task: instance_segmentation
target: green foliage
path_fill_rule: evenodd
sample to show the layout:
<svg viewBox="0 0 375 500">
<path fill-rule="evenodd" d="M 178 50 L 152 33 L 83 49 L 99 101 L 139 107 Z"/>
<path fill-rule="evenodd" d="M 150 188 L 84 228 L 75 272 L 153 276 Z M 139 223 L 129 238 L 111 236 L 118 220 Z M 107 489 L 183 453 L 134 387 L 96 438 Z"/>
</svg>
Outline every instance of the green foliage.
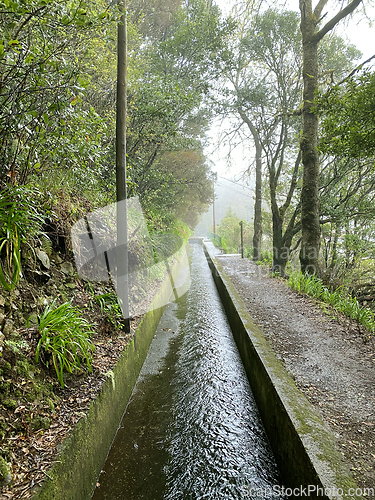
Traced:
<svg viewBox="0 0 375 500">
<path fill-rule="evenodd" d="M 70 373 L 81 367 L 81 359 L 85 362 L 87 367 L 91 372 L 92 358 L 92 354 L 94 347 L 91 341 L 91 336 L 92 332 L 87 321 L 79 315 L 79 311 L 69 302 L 66 302 L 56 308 L 56 300 L 49 304 L 38 319 L 38 329 L 40 337 L 37 347 L 35 360 L 38 362 L 42 349 L 45 355 L 51 355 L 53 365 L 55 369 L 57 377 L 62 387 L 64 387 L 63 373 L 64 369 Z"/>
<path fill-rule="evenodd" d="M 95 301 L 99 304 L 102 314 L 106 316 L 110 324 L 117 328 L 120 327 L 124 320 L 119 300 L 116 294 L 112 292 L 101 294 L 95 296 Z"/>
<path fill-rule="evenodd" d="M 94 31 L 100 26 L 103 32 L 111 11 L 102 0 L 87 3 L 77 0 L 62 2 L 55 0 L 42 1 L 38 0 L 16 1 L 0 0 L 0 20 L 2 28 L 2 43 L 0 47 L 0 73 L 1 77 L 0 100 L 0 182 L 7 183 L 7 177 L 16 178 L 19 184 L 27 183 L 30 175 L 38 176 L 51 168 L 62 170 L 66 168 L 77 169 L 96 163 L 99 154 L 105 153 L 105 147 L 98 148 L 95 128 L 98 117 L 94 116 L 91 110 L 82 106 L 82 98 L 89 82 L 82 71 L 83 48 Z"/>
<path fill-rule="evenodd" d="M 138 182 L 137 190 L 140 195 L 144 210 L 148 213 L 153 213 L 153 219 L 159 215 L 161 225 L 171 227 L 173 219 L 184 220 L 192 229 L 196 224 L 200 213 L 205 210 L 213 195 L 212 183 L 209 179 L 209 170 L 202 153 L 197 151 L 184 149 L 174 152 L 164 153 L 156 160 L 143 181 Z M 133 179 L 138 179 L 138 173 L 133 173 Z"/>
<path fill-rule="evenodd" d="M 224 42 L 226 37 L 233 28 L 233 20 L 221 21 L 219 8 L 214 5 L 208 5 L 206 0 L 188 0 L 182 4 L 180 8 L 176 10 L 171 18 L 170 26 L 167 32 L 168 36 L 163 35 L 150 57 L 151 63 L 160 74 L 172 75 L 180 81 L 184 81 L 191 88 L 200 88 L 202 92 L 207 92 L 212 81 L 212 77 L 217 76 L 217 70 L 221 71 L 219 59 L 220 52 L 225 49 Z"/>
<path fill-rule="evenodd" d="M 0 484 L 4 484 L 7 480 L 9 482 L 12 478 L 12 470 L 10 464 L 2 457 L 0 457 Z"/>
<path fill-rule="evenodd" d="M 345 296 L 342 290 L 338 289 L 331 291 L 324 285 L 323 281 L 314 275 L 310 275 L 294 272 L 289 277 L 288 284 L 292 288 L 300 293 L 305 294 L 327 303 L 335 309 L 341 312 L 347 316 L 357 321 L 364 326 L 371 332 L 375 332 L 375 315 L 370 309 L 361 307 L 357 299 L 353 297 Z"/>
<path fill-rule="evenodd" d="M 26 353 L 24 352 L 30 349 L 29 343 L 23 340 L 15 340 L 9 339 L 4 341 L 4 346 L 15 354 L 18 355 Z"/>
<path fill-rule="evenodd" d="M 372 159 L 364 160 L 360 160 L 347 157 L 337 157 L 323 162 L 320 181 L 320 189 L 321 197 L 320 210 L 322 221 L 328 220 L 339 224 L 344 228 L 348 221 L 361 221 L 361 225 L 367 220 L 373 219 L 375 212 L 373 201 L 373 195 L 375 188 L 375 167 Z"/>
<path fill-rule="evenodd" d="M 263 264 L 268 267 L 272 267 L 273 261 L 273 252 L 269 250 L 265 249 L 263 249 L 262 252 L 261 257 L 260 263 Z"/>
<path fill-rule="evenodd" d="M 212 191 L 208 177 L 208 171 L 202 152 L 202 140 L 208 124 L 209 114 L 205 105 L 205 98 L 216 70 L 213 62 L 222 48 L 224 36 L 228 31 L 228 26 L 220 21 L 220 13 L 215 6 L 208 7 L 205 0 L 189 0 L 177 8 L 173 5 L 172 14 L 168 21 L 168 28 L 160 38 L 149 38 L 144 41 L 143 73 L 138 81 L 129 86 L 129 131 L 127 139 L 127 150 L 131 192 L 140 196 L 142 206 L 149 217 L 155 220 L 155 225 L 168 226 L 173 219 L 183 219 L 191 228 L 195 226 L 199 215 L 211 200 Z M 149 16 L 154 16 L 159 5 L 155 5 Z"/>
<path fill-rule="evenodd" d="M 164 35 L 170 26 L 173 13 L 180 7 L 182 0 L 132 0 L 129 14 L 130 14 L 133 21 L 138 25 L 140 30 L 145 36 L 147 38 L 154 40 L 160 40 Z"/>
<path fill-rule="evenodd" d="M 0 192 L 0 255 L 3 256 L 3 261 L 0 265 L 0 282 L 4 289 L 9 290 L 14 289 L 17 285 L 21 275 L 21 243 L 25 243 L 29 239 L 36 235 L 40 229 L 44 221 L 43 217 L 35 206 L 35 199 L 40 195 L 39 191 L 24 186 L 9 187 Z M 29 202 L 33 199 L 33 203 Z"/>
<path fill-rule="evenodd" d="M 226 253 L 236 253 L 240 247 L 241 241 L 240 237 L 241 229 L 239 224 L 240 220 L 234 212 L 233 212 L 231 207 L 229 207 L 224 217 L 221 221 L 216 230 L 217 235 L 221 236 L 221 246 Z M 250 224 L 244 221 L 243 223 L 244 239 L 244 246 L 249 245 L 250 243 Z"/>
<path fill-rule="evenodd" d="M 373 156 L 375 152 L 375 131 L 374 127 L 375 115 L 375 73 L 367 71 L 360 76 L 356 75 L 346 80 L 344 84 L 333 87 L 319 98 L 317 105 L 321 118 L 322 132 L 319 147 L 321 151 L 342 157 L 346 156 L 352 158 L 368 158 Z"/>
<path fill-rule="evenodd" d="M 52 247 L 53 249 L 52 241 L 45 235 L 41 235 L 40 240 L 42 250 L 50 257 L 51 257 L 52 253 Z"/>
<path fill-rule="evenodd" d="M 115 149 L 114 145 L 116 81 L 116 32 L 119 11 L 115 2 L 110 5 L 104 0 L 88 1 L 72 0 L 68 2 L 31 0 L 0 0 L 0 19 L 2 27 L 0 52 L 0 185 L 14 181 L 21 185 L 30 180 L 53 193 L 64 191 L 85 196 L 98 207 L 115 200 Z M 157 226 L 168 226 L 177 218 L 184 218 L 192 228 L 212 196 L 202 153 L 201 141 L 209 118 L 201 103 L 207 87 L 207 76 L 211 71 L 210 59 L 221 44 L 224 31 L 217 8 L 208 9 L 205 0 L 191 0 L 183 5 L 177 0 L 170 7 L 172 16 L 164 20 L 170 28 L 160 36 L 143 38 L 128 18 L 128 132 L 127 137 L 129 194 L 139 194 L 144 209 Z M 165 6 L 142 2 L 139 6 L 129 5 L 130 17 L 133 9 L 149 9 L 152 17 L 159 8 L 161 16 L 165 16 Z M 18 281 L 18 270 L 14 276 L 4 277 L 8 281 Z M 12 261 L 18 263 L 15 251 Z"/>
</svg>

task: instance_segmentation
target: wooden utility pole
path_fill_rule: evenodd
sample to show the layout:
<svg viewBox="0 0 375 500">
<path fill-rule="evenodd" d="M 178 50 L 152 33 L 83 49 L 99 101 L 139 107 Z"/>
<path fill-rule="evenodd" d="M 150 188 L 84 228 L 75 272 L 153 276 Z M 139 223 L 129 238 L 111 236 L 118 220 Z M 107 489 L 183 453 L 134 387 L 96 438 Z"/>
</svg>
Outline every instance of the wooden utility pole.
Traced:
<svg viewBox="0 0 375 500">
<path fill-rule="evenodd" d="M 117 294 L 120 299 L 123 314 L 125 321 L 125 332 L 130 333 L 128 270 L 128 248 L 127 225 L 127 209 L 126 204 L 127 197 L 126 174 L 126 122 L 127 66 L 127 38 L 126 15 L 126 0 L 119 0 L 118 3 L 121 14 L 121 18 L 118 25 L 117 66 L 117 98 L 116 121 L 116 180 L 117 214 L 117 251 L 116 255 L 117 275 Z"/>
</svg>

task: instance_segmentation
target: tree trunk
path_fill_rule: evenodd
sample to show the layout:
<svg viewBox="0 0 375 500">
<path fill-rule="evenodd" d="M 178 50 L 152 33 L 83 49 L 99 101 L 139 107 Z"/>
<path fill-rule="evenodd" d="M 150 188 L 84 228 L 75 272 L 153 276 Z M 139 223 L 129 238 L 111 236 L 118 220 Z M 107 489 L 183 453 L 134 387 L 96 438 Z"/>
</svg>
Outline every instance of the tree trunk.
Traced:
<svg viewBox="0 0 375 500">
<path fill-rule="evenodd" d="M 341 236 L 341 228 L 340 224 L 336 222 L 335 225 L 335 231 L 333 244 L 332 248 L 332 252 L 331 261 L 329 267 L 332 271 L 335 267 L 338 259 L 338 254 L 337 249 L 339 237 Z"/>
<path fill-rule="evenodd" d="M 318 117 L 312 110 L 313 104 L 318 83 L 318 40 L 314 39 L 316 23 L 312 10 L 311 0 L 304 2 L 300 0 L 301 12 L 301 27 L 303 50 L 303 78 L 304 82 L 303 103 L 303 131 L 300 145 L 302 154 L 303 172 L 303 184 L 301 198 L 302 214 L 301 212 L 302 234 L 300 257 L 301 269 L 303 273 L 313 274 L 318 273 L 318 260 L 320 237 L 319 206 L 319 160 L 317 148 L 318 130 Z"/>
<path fill-rule="evenodd" d="M 318 117 L 312 110 L 318 85 L 318 46 L 323 37 L 335 27 L 339 22 L 350 14 L 358 7 L 362 0 L 352 0 L 347 6 L 343 8 L 317 32 L 317 27 L 322 17 L 322 12 L 328 0 L 319 0 L 316 8 L 312 11 L 312 0 L 300 0 L 299 4 L 301 15 L 301 22 L 300 26 L 302 37 L 304 90 L 303 95 L 303 130 L 301 142 L 302 161 L 304 170 L 301 200 L 302 214 L 301 212 L 302 234 L 300 257 L 301 269 L 303 273 L 314 274 L 319 272 L 318 261 L 320 238 L 319 209 L 319 160 L 317 148 L 318 132 Z"/>
<path fill-rule="evenodd" d="M 254 216 L 253 253 L 253 260 L 256 261 L 261 260 L 262 230 L 262 147 L 257 129 L 256 128 L 253 123 L 242 109 L 238 106 L 238 112 L 244 122 L 248 127 L 253 137 L 256 151 L 255 158 L 256 172 L 255 193 Z"/>
<path fill-rule="evenodd" d="M 255 193 L 254 216 L 254 224 L 253 247 L 253 260 L 256 261 L 261 260 L 262 229 L 262 161 L 261 157 L 262 149 L 257 132 L 252 134 L 255 142 L 256 152 L 256 174 Z"/>
<path fill-rule="evenodd" d="M 281 276 L 285 276 L 285 268 L 288 261 L 288 251 L 282 246 L 284 245 L 282 231 L 283 221 L 280 217 L 277 207 L 276 206 L 276 210 L 272 206 L 273 230 L 273 257 L 272 272 L 277 272 Z"/>
<path fill-rule="evenodd" d="M 278 208 L 276 201 L 276 190 L 272 193 L 271 189 L 271 205 L 273 220 L 273 260 L 272 271 L 278 273 L 281 277 L 285 277 L 285 269 L 290 257 L 291 247 L 293 238 L 298 231 L 296 227 L 296 219 L 299 212 L 299 206 L 296 207 L 287 227 L 283 234 L 283 229 L 285 217 L 285 213 Z"/>
</svg>

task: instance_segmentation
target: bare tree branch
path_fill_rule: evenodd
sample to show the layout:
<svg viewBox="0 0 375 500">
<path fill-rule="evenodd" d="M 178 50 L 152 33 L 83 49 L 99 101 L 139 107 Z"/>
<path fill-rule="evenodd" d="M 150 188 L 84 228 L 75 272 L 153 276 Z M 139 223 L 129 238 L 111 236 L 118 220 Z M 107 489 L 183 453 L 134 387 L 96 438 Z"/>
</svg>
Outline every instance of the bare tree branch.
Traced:
<svg viewBox="0 0 375 500">
<path fill-rule="evenodd" d="M 362 0 L 354 0 L 350 3 L 335 16 L 329 21 L 327 22 L 323 28 L 312 37 L 312 42 L 318 42 L 330 31 L 343 19 L 351 13 L 358 7 Z M 326 0 L 320 0 L 318 7 L 322 3 L 326 3 Z M 315 9 L 314 13 L 318 10 Z"/>
</svg>

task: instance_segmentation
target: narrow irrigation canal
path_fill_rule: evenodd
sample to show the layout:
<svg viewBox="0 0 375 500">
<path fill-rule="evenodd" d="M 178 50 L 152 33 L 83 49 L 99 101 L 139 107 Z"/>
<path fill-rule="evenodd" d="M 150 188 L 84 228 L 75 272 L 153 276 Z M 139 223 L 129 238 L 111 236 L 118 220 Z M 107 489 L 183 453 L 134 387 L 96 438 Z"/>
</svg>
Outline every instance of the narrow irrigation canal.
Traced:
<svg viewBox="0 0 375 500">
<path fill-rule="evenodd" d="M 93 500 L 138 499 L 158 500 L 191 499 L 235 499 L 250 498 L 250 487 L 263 491 L 280 483 L 277 468 L 260 420 L 253 396 L 202 248 L 199 244 L 191 244 L 189 250 L 191 265 L 191 285 L 189 291 L 175 303 L 169 304 L 162 318 L 145 363 L 93 495 Z"/>
</svg>

